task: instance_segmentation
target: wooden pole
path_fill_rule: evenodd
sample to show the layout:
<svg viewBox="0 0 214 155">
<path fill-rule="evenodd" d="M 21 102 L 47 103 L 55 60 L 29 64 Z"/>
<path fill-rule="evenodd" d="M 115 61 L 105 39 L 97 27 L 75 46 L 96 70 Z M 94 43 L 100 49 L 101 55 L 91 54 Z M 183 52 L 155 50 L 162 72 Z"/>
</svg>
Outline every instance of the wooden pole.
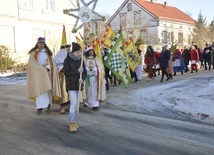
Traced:
<svg viewBox="0 0 214 155">
<path fill-rule="evenodd" d="M 81 87 L 82 83 L 79 83 L 79 87 L 78 98 L 77 110 L 77 114 L 79 114 L 80 101 L 80 97 Z M 84 49 L 82 49 L 81 58 L 81 64 L 80 68 L 84 67 L 83 66 L 83 61 L 84 53 Z M 80 79 L 82 79 L 82 71 L 80 74 Z M 82 35 L 79 33 L 80 36 L 83 41 L 84 42 Z M 84 44 L 84 45 L 85 45 L 86 44 Z M 83 46 L 83 48 L 84 48 L 84 47 Z M 82 97 L 82 96 L 81 95 L 81 97 Z"/>
</svg>

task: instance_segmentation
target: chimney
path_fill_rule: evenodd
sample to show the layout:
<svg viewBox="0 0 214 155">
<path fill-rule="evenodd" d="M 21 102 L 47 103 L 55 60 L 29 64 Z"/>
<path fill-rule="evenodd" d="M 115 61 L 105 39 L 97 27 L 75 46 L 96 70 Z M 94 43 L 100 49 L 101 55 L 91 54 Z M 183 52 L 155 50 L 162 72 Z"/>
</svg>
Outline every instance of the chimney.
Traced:
<svg viewBox="0 0 214 155">
<path fill-rule="evenodd" d="M 167 6 L 168 4 L 168 2 L 166 0 L 164 3 L 164 6 Z"/>
<path fill-rule="evenodd" d="M 151 3 L 158 3 L 158 0 L 150 0 Z"/>
</svg>

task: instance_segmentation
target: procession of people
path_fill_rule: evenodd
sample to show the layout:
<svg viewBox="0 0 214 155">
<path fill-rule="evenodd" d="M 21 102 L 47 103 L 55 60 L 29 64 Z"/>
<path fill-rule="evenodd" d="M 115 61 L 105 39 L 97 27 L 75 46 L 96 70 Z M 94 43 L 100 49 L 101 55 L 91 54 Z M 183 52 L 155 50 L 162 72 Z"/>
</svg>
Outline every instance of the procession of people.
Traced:
<svg viewBox="0 0 214 155">
<path fill-rule="evenodd" d="M 101 52 L 102 54 L 102 58 L 98 58 L 92 46 L 88 46 L 84 51 L 78 43 L 74 42 L 70 44 L 66 42 L 60 46 L 59 50 L 54 57 L 53 54 L 46 43 L 45 38 L 39 37 L 35 46 L 29 52 L 29 56 L 27 72 L 27 98 L 31 99 L 36 102 L 37 115 L 42 115 L 44 112 L 43 108 L 47 108 L 46 112 L 50 113 L 50 111 L 52 104 L 57 104 L 60 108 L 59 112 L 65 115 L 67 110 L 69 113 L 69 130 L 72 132 L 76 132 L 80 126 L 76 122 L 76 115 L 79 111 L 80 102 L 83 103 L 84 107 L 92 108 L 93 111 L 98 111 L 100 107 L 100 103 L 106 100 L 106 93 L 110 88 L 110 84 L 116 87 L 116 82 L 121 83 L 121 81 L 114 74 L 112 75 L 111 70 L 104 65 L 103 60 L 109 50 L 104 46 Z M 136 47 L 138 56 L 140 57 L 140 62 L 134 71 L 130 71 L 131 78 L 134 78 L 134 83 L 142 80 L 143 71 L 148 73 L 147 83 L 153 80 L 159 75 L 161 76 L 161 84 L 164 80 L 164 76 L 167 82 L 177 75 L 176 73 L 179 72 L 183 75 L 190 71 L 191 73 L 196 72 L 202 67 L 206 70 L 214 69 L 214 42 L 211 46 L 209 43 L 205 43 L 205 48 L 201 49 L 196 45 L 193 42 L 191 47 L 185 46 L 175 45 L 176 47 L 175 51 L 170 51 L 167 45 L 163 45 L 161 50 L 159 47 L 156 51 L 153 46 L 148 45 L 144 56 L 139 47 Z M 143 63 L 145 67 L 143 69 Z M 158 70 L 158 75 L 156 73 Z"/>
</svg>

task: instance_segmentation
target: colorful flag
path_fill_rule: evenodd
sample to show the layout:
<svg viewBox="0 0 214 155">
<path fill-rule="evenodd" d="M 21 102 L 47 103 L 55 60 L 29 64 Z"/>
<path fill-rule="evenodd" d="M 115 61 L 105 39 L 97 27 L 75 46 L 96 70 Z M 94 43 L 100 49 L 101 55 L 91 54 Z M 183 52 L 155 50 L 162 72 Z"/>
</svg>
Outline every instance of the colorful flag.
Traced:
<svg viewBox="0 0 214 155">
<path fill-rule="evenodd" d="M 65 25 L 63 25 L 62 37 L 61 41 L 61 45 L 63 45 L 67 44 L 67 40 L 65 28 Z"/>
<path fill-rule="evenodd" d="M 84 44 L 82 40 L 76 36 L 76 40 L 78 44 L 79 44 L 83 51 L 84 49 Z"/>
<path fill-rule="evenodd" d="M 128 60 L 125 54 L 124 53 L 124 45 L 123 38 L 121 30 L 120 30 L 115 38 L 116 39 L 112 42 L 111 47 L 108 52 L 108 53 L 104 58 L 104 65 L 111 70 L 114 75 L 121 81 L 125 88 L 127 88 L 131 82 L 131 78 L 130 71 L 128 63 Z"/>
<path fill-rule="evenodd" d="M 94 50 L 96 55 L 100 60 L 102 62 L 103 62 L 102 57 L 101 51 L 100 48 L 100 43 L 96 38 L 93 42 L 93 46 L 92 46 Z"/>
<path fill-rule="evenodd" d="M 109 48 L 111 47 L 111 44 L 114 39 L 116 34 L 115 33 L 112 28 L 110 24 L 109 23 L 106 29 L 105 33 L 101 42 L 101 44 Z"/>
<path fill-rule="evenodd" d="M 128 63 L 130 68 L 132 72 L 134 72 L 136 68 L 137 68 L 140 63 L 141 60 L 140 59 L 139 55 L 135 46 L 131 37 L 129 39 L 125 44 L 124 52 L 128 59 Z"/>
</svg>

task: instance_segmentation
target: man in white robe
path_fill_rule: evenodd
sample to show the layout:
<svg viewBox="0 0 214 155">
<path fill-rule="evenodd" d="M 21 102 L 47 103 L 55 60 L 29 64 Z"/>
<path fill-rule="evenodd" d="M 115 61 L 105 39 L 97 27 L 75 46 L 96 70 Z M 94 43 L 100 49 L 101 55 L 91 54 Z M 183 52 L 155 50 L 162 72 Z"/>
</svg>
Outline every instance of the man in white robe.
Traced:
<svg viewBox="0 0 214 155">
<path fill-rule="evenodd" d="M 64 61 L 67 56 L 69 51 L 70 51 L 70 46 L 72 45 L 68 44 L 63 44 L 65 45 L 62 45 L 54 58 L 55 61 L 59 71 L 59 77 L 61 89 L 61 93 L 62 97 L 59 99 L 57 103 L 60 105 L 60 112 L 61 114 L 65 114 L 66 112 L 66 108 L 68 107 L 70 100 L 69 102 L 69 97 L 67 92 L 66 89 L 65 78 L 63 65 Z"/>
<path fill-rule="evenodd" d="M 27 76 L 27 98 L 32 99 L 36 101 L 37 111 L 38 115 L 42 113 L 42 109 L 44 108 L 48 108 L 49 110 L 51 103 L 52 105 L 52 99 L 57 100 L 61 97 L 61 92 L 59 83 L 58 72 L 57 68 L 52 56 L 52 53 L 45 43 L 45 38 L 40 37 L 39 39 L 38 37 L 38 41 L 34 48 L 32 48 L 29 52 L 30 56 L 28 61 Z"/>
</svg>

